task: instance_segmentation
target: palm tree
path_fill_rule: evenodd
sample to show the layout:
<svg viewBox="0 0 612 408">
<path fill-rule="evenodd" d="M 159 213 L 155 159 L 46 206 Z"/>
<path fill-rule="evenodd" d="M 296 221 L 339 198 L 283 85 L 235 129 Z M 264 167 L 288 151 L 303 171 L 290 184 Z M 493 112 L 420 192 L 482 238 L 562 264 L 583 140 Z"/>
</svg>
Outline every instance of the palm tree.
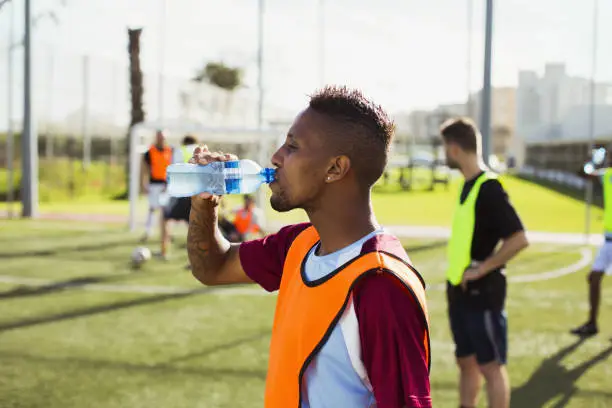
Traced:
<svg viewBox="0 0 612 408">
<path fill-rule="evenodd" d="M 129 179 L 129 161 L 131 156 L 129 135 L 133 126 L 139 123 L 144 122 L 145 118 L 145 112 L 143 106 L 143 75 L 140 63 L 140 37 L 143 29 L 128 29 L 128 50 L 130 66 L 130 86 L 131 102 L 130 123 L 126 139 L 127 162 L 126 169 L 126 175 Z"/>
</svg>

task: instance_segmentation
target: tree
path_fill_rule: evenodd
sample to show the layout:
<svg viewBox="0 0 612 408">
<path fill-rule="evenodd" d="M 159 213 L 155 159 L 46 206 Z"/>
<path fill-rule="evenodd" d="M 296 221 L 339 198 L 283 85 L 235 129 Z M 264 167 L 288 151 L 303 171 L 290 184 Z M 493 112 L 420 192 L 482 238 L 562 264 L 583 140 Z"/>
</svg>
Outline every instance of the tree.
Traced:
<svg viewBox="0 0 612 408">
<path fill-rule="evenodd" d="M 205 67 L 198 72 L 193 79 L 193 81 L 201 83 L 205 81 L 220 88 L 231 92 L 233 91 L 242 85 L 243 70 L 238 67 L 231 67 L 226 65 L 222 62 L 210 62 L 205 65 Z"/>
<path fill-rule="evenodd" d="M 231 67 L 222 62 L 209 62 L 191 79 L 198 84 L 207 83 L 222 90 L 220 97 L 224 101 L 223 106 L 223 113 L 226 117 L 231 110 L 234 92 L 242 86 L 243 74 L 243 70 L 239 67 Z"/>
<path fill-rule="evenodd" d="M 130 122 L 126 140 L 127 161 L 126 170 L 126 176 L 129 180 L 129 163 L 131 155 L 130 142 L 130 136 L 133 126 L 139 123 L 144 122 L 145 118 L 145 112 L 143 106 L 143 75 L 140 62 L 140 40 L 142 29 L 128 29 L 128 52 L 129 58 L 130 80 L 131 109 L 130 116 Z"/>
<path fill-rule="evenodd" d="M 143 29 L 128 29 L 128 38 L 129 36 L 128 50 L 130 66 L 130 82 L 131 110 L 130 129 L 135 125 L 144 121 L 145 117 L 145 113 L 143 107 L 143 75 L 140 63 L 140 37 Z"/>
</svg>

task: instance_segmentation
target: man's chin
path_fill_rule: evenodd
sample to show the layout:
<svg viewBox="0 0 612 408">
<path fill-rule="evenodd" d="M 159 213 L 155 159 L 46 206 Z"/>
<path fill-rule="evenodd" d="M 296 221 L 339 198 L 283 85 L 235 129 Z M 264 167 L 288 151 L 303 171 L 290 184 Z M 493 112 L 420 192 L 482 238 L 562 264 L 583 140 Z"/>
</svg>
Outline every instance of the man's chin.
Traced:
<svg viewBox="0 0 612 408">
<path fill-rule="evenodd" d="M 295 208 L 291 206 L 279 199 L 273 195 L 270 199 L 270 204 L 273 210 L 277 211 L 278 212 L 286 212 L 290 211 Z"/>
</svg>

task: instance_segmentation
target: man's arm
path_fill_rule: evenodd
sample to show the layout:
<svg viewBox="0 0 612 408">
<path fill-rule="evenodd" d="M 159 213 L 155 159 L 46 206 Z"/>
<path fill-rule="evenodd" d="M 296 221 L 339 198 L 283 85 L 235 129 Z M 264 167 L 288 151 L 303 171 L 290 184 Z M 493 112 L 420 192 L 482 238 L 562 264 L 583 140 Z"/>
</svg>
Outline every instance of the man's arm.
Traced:
<svg viewBox="0 0 612 408">
<path fill-rule="evenodd" d="M 253 282 L 247 275 L 242 266 L 239 255 L 239 245 L 231 243 L 224 238 L 218 226 L 218 206 L 220 198 L 209 194 L 203 194 L 192 197 L 187 243 L 188 255 L 194 277 L 206 285 L 216 285 Z M 196 164 L 205 165 L 214 161 L 225 161 L 236 158 L 232 155 L 223 155 L 209 152 L 206 147 L 198 147 L 194 152 L 194 156 L 189 162 Z"/>
<path fill-rule="evenodd" d="M 501 185 L 497 180 L 489 180 L 482 185 L 477 204 L 479 213 L 484 215 L 483 221 L 494 231 L 497 236 L 501 237 L 502 244 L 499 249 L 477 266 L 468 269 L 464 272 L 462 285 L 465 287 L 467 281 L 476 280 L 493 271 L 503 266 L 529 245 L 522 222 L 516 211 L 510 202 L 507 194 Z"/>
<path fill-rule="evenodd" d="M 524 231 L 518 231 L 502 241 L 501 247 L 494 254 L 479 265 L 478 268 L 479 274 L 483 275 L 499 268 L 507 263 L 529 245 L 526 235 Z"/>
<path fill-rule="evenodd" d="M 192 197 L 187 243 L 188 253 L 193 275 L 201 282 L 206 285 L 216 285 L 240 283 L 252 283 L 253 281 L 248 277 L 241 264 L 239 254 L 239 244 L 232 244 L 224 238 L 218 226 L 217 205 L 214 198 Z"/>
</svg>

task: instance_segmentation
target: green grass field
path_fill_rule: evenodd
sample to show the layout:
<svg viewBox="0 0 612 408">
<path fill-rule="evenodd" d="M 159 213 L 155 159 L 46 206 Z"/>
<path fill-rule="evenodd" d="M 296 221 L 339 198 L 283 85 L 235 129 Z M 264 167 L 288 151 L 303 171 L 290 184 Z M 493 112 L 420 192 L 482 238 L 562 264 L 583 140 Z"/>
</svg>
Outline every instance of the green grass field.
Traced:
<svg viewBox="0 0 612 408">
<path fill-rule="evenodd" d="M 460 186 L 459 180 L 455 178 L 447 190 L 442 186 L 437 186 L 435 191 L 427 191 L 423 189 L 417 189 L 413 191 L 403 191 L 395 181 L 385 186 L 381 182 L 374 187 L 373 204 L 378 219 L 383 225 L 449 226 Z M 585 205 L 583 201 L 528 181 L 505 175 L 502 180 L 527 229 L 535 231 L 566 232 L 582 233 L 585 229 Z M 57 200 L 41 203 L 40 207 L 41 213 L 54 214 L 104 214 L 127 217 L 129 209 L 126 201 L 101 199 L 99 195 L 84 195 L 72 200 Z M 265 209 L 269 220 L 279 222 L 294 222 L 306 220 L 302 210 L 281 214 L 274 212 L 267 203 Z M 602 209 L 592 205 L 590 232 L 595 233 L 602 231 Z M 240 204 L 240 197 L 228 196 L 223 199 L 228 201 L 228 206 L 232 207 Z M 143 218 L 146 211 L 146 200 L 144 196 L 141 201 L 140 214 Z M 0 203 L 0 211 L 6 211 L 6 203 Z M 426 180 L 420 182 L 421 186 L 427 179 L 427 174 L 419 176 Z M 19 203 L 13 206 L 14 211 L 19 211 Z"/>
<path fill-rule="evenodd" d="M 177 229 L 172 259 L 165 263 L 154 259 L 137 271 L 130 269 L 129 258 L 139 236 L 126 233 L 123 228 L 99 224 L 41 221 L 3 221 L 0 225 L 0 407 L 180 407 L 233 408 L 261 406 L 275 297 L 252 285 L 214 290 L 201 287 L 185 268 L 184 229 Z M 575 273 L 544 281 L 510 284 L 508 303 L 510 334 L 510 372 L 513 389 L 513 407 L 612 407 L 610 383 L 612 376 L 612 329 L 609 318 L 612 312 L 612 286 L 606 281 L 602 307 L 602 333 L 583 342 L 566 333 L 570 327 L 583 321 L 586 313 L 586 265 L 595 249 L 540 244 L 531 247 L 510 265 L 509 276 L 518 277 L 544 273 L 582 261 L 585 266 Z M 430 286 L 428 298 L 432 328 L 432 390 L 435 407 L 457 407 L 456 373 L 446 317 L 444 293 L 438 288 L 443 281 L 445 242 L 425 239 L 405 241 L 408 252 Z M 149 246 L 156 251 L 157 242 Z"/>
</svg>

